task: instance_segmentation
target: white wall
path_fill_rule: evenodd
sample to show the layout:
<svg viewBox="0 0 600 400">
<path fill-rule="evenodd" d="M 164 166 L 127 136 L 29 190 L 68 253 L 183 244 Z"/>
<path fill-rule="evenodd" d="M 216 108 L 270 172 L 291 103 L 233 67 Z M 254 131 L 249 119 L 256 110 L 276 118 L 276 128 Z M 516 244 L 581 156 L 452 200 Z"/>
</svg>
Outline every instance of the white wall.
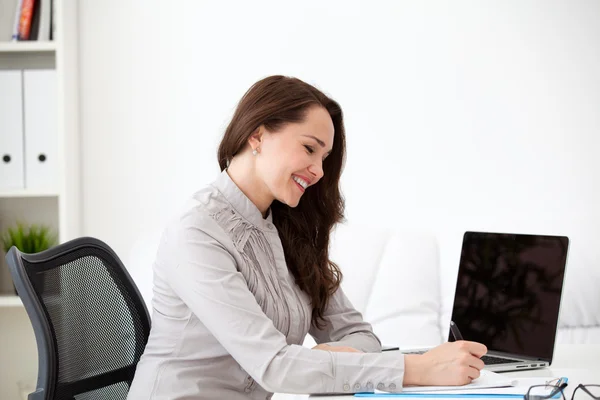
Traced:
<svg viewBox="0 0 600 400">
<path fill-rule="evenodd" d="M 442 263 L 449 279 L 454 279 L 462 234 L 467 229 L 570 235 L 572 242 L 569 268 L 599 268 L 600 228 L 600 163 L 598 159 L 600 122 L 600 2 L 592 0 L 536 1 L 307 1 L 299 2 L 259 1 L 169 1 L 82 0 L 80 10 L 81 113 L 84 233 L 106 240 L 125 260 L 136 238 L 145 231 L 161 225 L 188 196 L 217 175 L 216 147 L 238 100 L 252 83 L 270 74 L 293 75 L 316 85 L 341 103 L 346 116 L 348 158 L 343 180 L 348 219 L 435 232 L 440 238 Z"/>
</svg>

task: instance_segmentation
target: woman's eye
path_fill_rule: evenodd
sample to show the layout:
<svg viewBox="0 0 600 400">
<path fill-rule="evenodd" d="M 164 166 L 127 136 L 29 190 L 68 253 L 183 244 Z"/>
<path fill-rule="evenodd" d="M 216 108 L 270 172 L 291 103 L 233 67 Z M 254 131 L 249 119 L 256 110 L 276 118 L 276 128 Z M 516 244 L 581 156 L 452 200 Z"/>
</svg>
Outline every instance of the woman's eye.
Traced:
<svg viewBox="0 0 600 400">
<path fill-rule="evenodd" d="M 311 146 L 305 145 L 304 146 L 310 155 L 311 154 L 315 151 L 314 150 Z"/>
</svg>

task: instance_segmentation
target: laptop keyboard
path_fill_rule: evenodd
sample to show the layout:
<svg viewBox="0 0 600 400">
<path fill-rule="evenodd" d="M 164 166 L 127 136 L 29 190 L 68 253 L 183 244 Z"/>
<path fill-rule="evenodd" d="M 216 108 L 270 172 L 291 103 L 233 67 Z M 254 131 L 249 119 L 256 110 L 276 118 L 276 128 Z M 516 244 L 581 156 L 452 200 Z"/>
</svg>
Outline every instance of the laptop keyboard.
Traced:
<svg viewBox="0 0 600 400">
<path fill-rule="evenodd" d="M 513 363 L 522 362 L 519 360 L 492 356 L 486 355 L 485 355 L 481 357 L 481 359 L 485 365 L 493 365 L 502 364 Z M 425 350 L 421 350 L 417 351 L 408 351 L 402 353 L 406 354 L 423 354 L 427 351 Z"/>
<path fill-rule="evenodd" d="M 484 364 L 489 365 L 503 364 L 510 363 L 516 363 L 521 361 L 519 360 L 511 359 L 485 355 L 481 358 L 483 362 L 484 360 Z"/>
</svg>

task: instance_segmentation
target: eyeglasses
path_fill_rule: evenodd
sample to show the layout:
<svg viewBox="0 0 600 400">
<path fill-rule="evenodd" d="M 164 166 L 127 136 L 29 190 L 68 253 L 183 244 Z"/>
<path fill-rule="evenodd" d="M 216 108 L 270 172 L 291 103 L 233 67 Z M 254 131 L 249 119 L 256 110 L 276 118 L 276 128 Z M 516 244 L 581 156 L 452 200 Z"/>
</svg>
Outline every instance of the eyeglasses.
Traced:
<svg viewBox="0 0 600 400">
<path fill-rule="evenodd" d="M 568 385 L 562 378 L 549 381 L 544 385 L 539 385 L 531 386 L 524 397 L 524 400 L 540 400 L 553 399 L 566 400 L 563 391 Z M 579 384 L 572 393 L 571 400 L 575 400 L 577 393 L 577 400 L 600 400 L 600 385 Z"/>
</svg>

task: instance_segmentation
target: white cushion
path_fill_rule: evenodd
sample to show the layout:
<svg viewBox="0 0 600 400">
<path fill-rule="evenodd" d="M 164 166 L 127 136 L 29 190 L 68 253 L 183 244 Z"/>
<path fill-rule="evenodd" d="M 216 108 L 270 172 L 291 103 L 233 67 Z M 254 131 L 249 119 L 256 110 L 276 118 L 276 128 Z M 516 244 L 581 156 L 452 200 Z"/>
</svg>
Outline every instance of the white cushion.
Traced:
<svg viewBox="0 0 600 400">
<path fill-rule="evenodd" d="M 600 330 L 600 261 L 595 254 L 600 238 L 592 234 L 576 236 L 571 238 L 568 257 L 559 322 L 559 329 L 571 330 L 584 327 Z M 582 343 L 578 340 L 583 338 L 585 343 L 600 343 L 600 337 L 593 341 L 593 337 L 573 335 L 573 331 L 564 337 L 573 337 L 573 343 Z"/>
<path fill-rule="evenodd" d="M 348 225 L 344 224 L 338 226 L 332 235 L 330 246 L 330 259 L 336 263 L 341 270 L 343 275 L 342 286 L 347 296 L 357 310 L 364 314 L 369 298 L 372 293 L 372 288 L 377 275 L 382 255 L 390 233 L 384 230 L 378 230 L 358 225 Z"/>
<path fill-rule="evenodd" d="M 338 263 L 344 275 L 343 289 L 356 308 L 364 314 L 364 318 L 372 324 L 375 332 L 385 344 L 393 344 L 405 346 L 435 345 L 440 343 L 439 318 L 440 305 L 436 238 L 427 234 L 415 232 L 391 232 L 364 225 L 340 225 L 332 238 L 331 258 Z"/>
<path fill-rule="evenodd" d="M 439 317 L 440 305 L 437 254 L 437 248 L 434 236 L 416 233 L 393 234 L 388 241 L 381 259 L 378 274 L 372 290 L 365 316 L 373 325 L 380 338 L 386 343 L 410 346 L 436 345 L 440 343 Z"/>
<path fill-rule="evenodd" d="M 600 326 L 563 327 L 559 327 L 555 344 L 600 344 Z"/>
</svg>

